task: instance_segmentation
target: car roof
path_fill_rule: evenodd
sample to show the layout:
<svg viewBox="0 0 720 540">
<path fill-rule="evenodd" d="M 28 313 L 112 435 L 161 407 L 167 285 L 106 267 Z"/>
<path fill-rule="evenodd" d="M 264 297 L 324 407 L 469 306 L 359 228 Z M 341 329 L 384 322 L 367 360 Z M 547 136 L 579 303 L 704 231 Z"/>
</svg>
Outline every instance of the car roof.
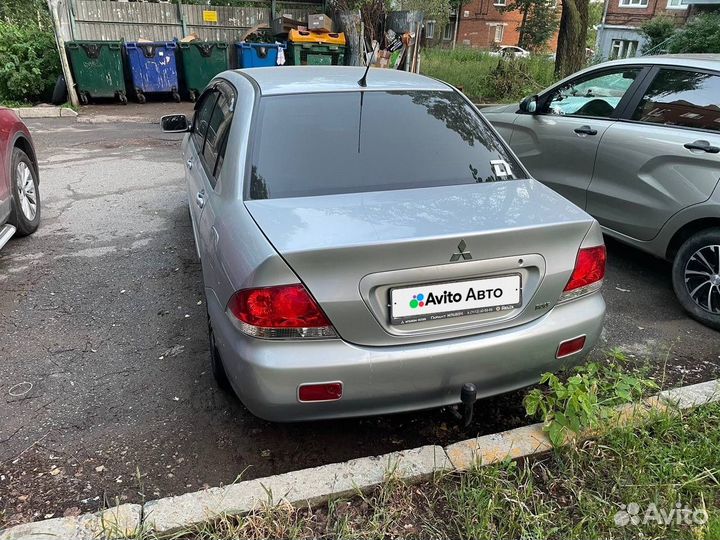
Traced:
<svg viewBox="0 0 720 540">
<path fill-rule="evenodd" d="M 629 64 L 666 65 L 720 70 L 720 54 L 668 54 L 664 55 L 658 55 L 633 57 L 607 62 L 601 65 L 620 65 Z"/>
<path fill-rule="evenodd" d="M 451 91 L 450 86 L 435 79 L 395 69 L 379 68 L 369 68 L 366 87 L 361 87 L 358 83 L 365 71 L 365 67 L 335 66 L 283 66 L 279 67 L 251 68 L 227 72 L 222 75 L 230 79 L 245 76 L 253 80 L 257 85 L 262 95 L 299 94 L 325 92 L 340 92 L 366 90 L 374 91 L 417 90 Z"/>
</svg>

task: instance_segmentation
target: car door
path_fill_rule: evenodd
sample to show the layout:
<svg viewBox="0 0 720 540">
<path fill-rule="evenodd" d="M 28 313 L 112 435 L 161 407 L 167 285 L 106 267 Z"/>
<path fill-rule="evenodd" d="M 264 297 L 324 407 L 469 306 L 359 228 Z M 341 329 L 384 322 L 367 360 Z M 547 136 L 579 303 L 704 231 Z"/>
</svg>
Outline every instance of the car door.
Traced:
<svg viewBox="0 0 720 540">
<path fill-rule="evenodd" d="M 616 120 L 618 113 L 632 94 L 631 90 L 644 75 L 646 70 L 641 66 L 615 66 L 585 73 L 554 88 L 539 98 L 537 113 L 519 113 L 514 124 L 510 144 L 523 163 L 535 177 L 582 208 L 586 207 L 586 191 L 591 181 L 598 145 L 605 132 Z"/>
<path fill-rule="evenodd" d="M 200 237 L 198 228 L 204 204 L 203 198 L 204 194 L 204 176 L 201 172 L 202 166 L 200 159 L 204 146 L 209 123 L 211 117 L 219 95 L 218 91 L 214 87 L 205 91 L 198 100 L 195 110 L 192 129 L 188 142 L 185 147 L 184 157 L 185 161 L 185 172 L 188 191 L 190 213 L 192 218 L 193 229 L 199 254 L 201 254 Z"/>
<path fill-rule="evenodd" d="M 219 232 L 217 224 L 218 210 L 223 193 L 222 172 L 225 153 L 235 102 L 234 90 L 228 83 L 218 83 L 216 87 L 217 97 L 212 113 L 208 120 L 206 134 L 202 152 L 198 155 L 199 165 L 195 170 L 201 187 L 196 196 L 197 203 L 202 211 L 198 224 L 198 236 L 206 286 L 214 288 L 218 286 L 217 280 L 222 274 L 216 270 L 219 268 L 217 248 L 219 239 Z"/>
<path fill-rule="evenodd" d="M 623 119 L 610 127 L 601 141 L 592 182 L 589 188 L 587 209 L 604 227 L 639 240 L 650 240 L 656 236 L 664 224 L 672 215 L 686 207 L 705 201 L 710 197 L 720 178 L 720 73 L 702 70 L 668 66 L 655 68 L 629 105 Z"/>
</svg>

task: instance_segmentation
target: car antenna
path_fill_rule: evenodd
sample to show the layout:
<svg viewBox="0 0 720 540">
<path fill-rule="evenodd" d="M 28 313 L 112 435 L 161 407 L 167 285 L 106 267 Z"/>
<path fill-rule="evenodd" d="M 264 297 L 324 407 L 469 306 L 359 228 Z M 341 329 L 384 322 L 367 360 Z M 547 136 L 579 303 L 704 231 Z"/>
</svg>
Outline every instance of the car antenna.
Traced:
<svg viewBox="0 0 720 540">
<path fill-rule="evenodd" d="M 368 72 L 374 60 L 375 54 L 375 49 L 374 47 L 370 58 L 367 64 L 367 66 L 363 76 L 358 82 L 359 86 L 364 88 L 367 87 L 367 78 Z"/>
</svg>

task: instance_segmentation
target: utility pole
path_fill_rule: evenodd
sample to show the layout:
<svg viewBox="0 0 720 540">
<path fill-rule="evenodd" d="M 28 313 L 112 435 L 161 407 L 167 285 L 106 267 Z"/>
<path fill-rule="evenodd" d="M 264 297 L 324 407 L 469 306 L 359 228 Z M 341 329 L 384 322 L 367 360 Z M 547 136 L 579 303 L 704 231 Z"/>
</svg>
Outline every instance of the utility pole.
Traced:
<svg viewBox="0 0 720 540">
<path fill-rule="evenodd" d="M 56 43 L 67 88 L 68 98 L 73 106 L 78 107 L 79 101 L 69 63 L 65 46 L 65 39 L 63 35 L 63 24 L 60 10 L 66 7 L 65 0 L 47 0 L 54 31 Z"/>
</svg>

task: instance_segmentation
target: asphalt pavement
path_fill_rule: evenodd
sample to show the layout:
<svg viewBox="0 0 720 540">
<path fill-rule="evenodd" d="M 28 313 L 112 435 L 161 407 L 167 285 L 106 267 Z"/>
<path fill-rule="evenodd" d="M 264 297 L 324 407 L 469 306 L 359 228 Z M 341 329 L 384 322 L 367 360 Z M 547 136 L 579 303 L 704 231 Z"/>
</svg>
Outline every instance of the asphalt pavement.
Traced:
<svg viewBox="0 0 720 540">
<path fill-rule="evenodd" d="M 100 120 L 96 124 L 57 119 L 28 121 L 37 146 L 41 170 L 42 224 L 35 236 L 10 241 L 0 253 L 0 527 L 30 520 L 94 510 L 109 503 L 146 500 L 246 479 L 427 444 L 443 444 L 528 423 L 521 406 L 522 391 L 478 402 L 475 424 L 463 432 L 443 410 L 383 417 L 286 425 L 268 423 L 252 417 L 238 401 L 215 388 L 209 369 L 204 298 L 187 209 L 178 135 L 162 134 L 157 125 Z M 608 311 L 603 340 L 596 353 L 618 347 L 669 384 L 690 383 L 717 377 L 720 364 L 720 335 L 688 318 L 673 297 L 669 264 L 609 241 L 609 266 L 605 289 Z"/>
</svg>

